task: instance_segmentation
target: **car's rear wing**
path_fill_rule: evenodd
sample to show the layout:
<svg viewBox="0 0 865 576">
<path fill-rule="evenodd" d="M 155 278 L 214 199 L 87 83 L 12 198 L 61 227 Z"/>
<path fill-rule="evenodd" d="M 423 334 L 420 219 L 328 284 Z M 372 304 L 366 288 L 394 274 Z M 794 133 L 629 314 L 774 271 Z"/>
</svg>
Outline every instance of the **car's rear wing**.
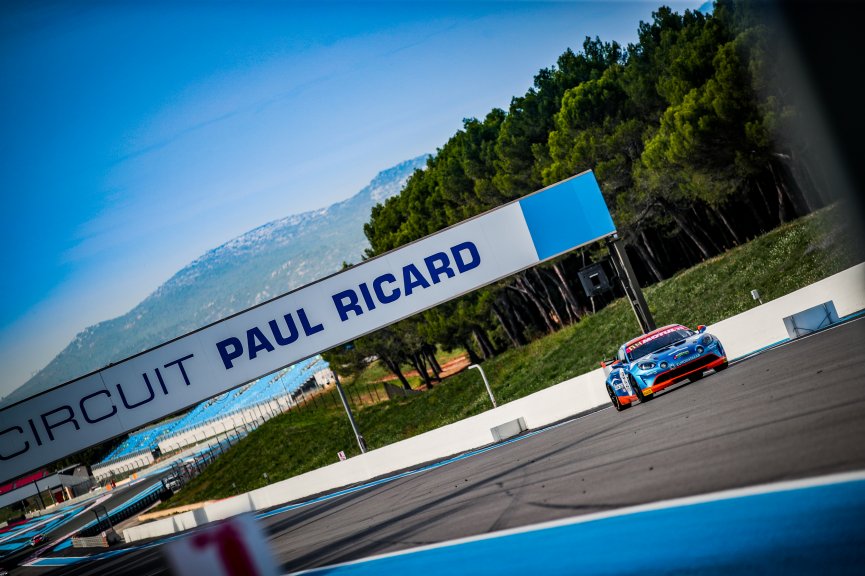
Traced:
<svg viewBox="0 0 865 576">
<path fill-rule="evenodd" d="M 599 363 L 603 369 L 605 377 L 609 376 L 612 370 L 613 365 L 619 361 L 615 359 L 610 360 L 603 360 Z"/>
</svg>

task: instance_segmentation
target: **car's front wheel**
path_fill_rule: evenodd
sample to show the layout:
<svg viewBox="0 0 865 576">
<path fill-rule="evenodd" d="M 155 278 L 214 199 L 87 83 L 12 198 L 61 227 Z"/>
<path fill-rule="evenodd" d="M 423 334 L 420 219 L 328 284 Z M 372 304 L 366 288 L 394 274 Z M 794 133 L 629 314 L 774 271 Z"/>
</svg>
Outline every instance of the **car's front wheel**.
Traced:
<svg viewBox="0 0 865 576">
<path fill-rule="evenodd" d="M 609 387 L 607 387 L 608 393 L 612 404 L 616 409 L 617 411 L 621 411 L 625 409 L 628 405 L 623 405 L 619 402 L 618 398 L 613 390 Z"/>
<path fill-rule="evenodd" d="M 729 366 L 728 360 L 724 362 L 724 363 L 716 367 L 715 366 L 715 371 L 718 372 L 722 371 L 728 368 Z"/>
<path fill-rule="evenodd" d="M 639 386 L 635 385 L 634 384 L 633 388 L 637 397 L 640 401 L 642 403 L 650 401 L 653 397 L 652 393 L 645 396 Z"/>
</svg>

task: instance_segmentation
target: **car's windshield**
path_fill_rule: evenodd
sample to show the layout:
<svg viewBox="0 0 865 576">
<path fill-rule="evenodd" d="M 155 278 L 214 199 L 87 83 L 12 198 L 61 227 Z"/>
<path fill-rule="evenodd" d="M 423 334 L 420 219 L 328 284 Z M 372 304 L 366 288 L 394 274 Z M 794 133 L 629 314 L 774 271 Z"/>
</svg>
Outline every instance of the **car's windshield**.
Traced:
<svg viewBox="0 0 865 576">
<path fill-rule="evenodd" d="M 674 328 L 667 331 L 649 336 L 632 344 L 626 348 L 626 352 L 630 361 L 635 361 L 665 347 L 669 346 L 694 334 L 693 331 L 683 328 Z"/>
</svg>

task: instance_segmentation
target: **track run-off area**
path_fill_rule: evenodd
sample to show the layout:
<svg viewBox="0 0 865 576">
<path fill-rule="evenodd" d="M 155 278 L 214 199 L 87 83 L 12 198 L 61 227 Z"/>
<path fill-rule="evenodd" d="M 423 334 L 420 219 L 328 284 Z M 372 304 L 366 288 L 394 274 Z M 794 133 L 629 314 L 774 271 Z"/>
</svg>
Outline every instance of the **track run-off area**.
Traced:
<svg viewBox="0 0 865 576">
<path fill-rule="evenodd" d="M 860 573 L 865 560 L 865 320 L 861 319 L 783 345 L 732 365 L 727 371 L 667 390 L 651 402 L 617 413 L 611 407 L 471 453 L 364 485 L 258 514 L 282 572 L 310 571 L 317 574 L 445 573 L 449 574 L 682 573 Z M 168 574 L 161 547 L 176 536 L 106 552 L 82 561 L 64 556 L 13 570 L 13 574 Z"/>
</svg>

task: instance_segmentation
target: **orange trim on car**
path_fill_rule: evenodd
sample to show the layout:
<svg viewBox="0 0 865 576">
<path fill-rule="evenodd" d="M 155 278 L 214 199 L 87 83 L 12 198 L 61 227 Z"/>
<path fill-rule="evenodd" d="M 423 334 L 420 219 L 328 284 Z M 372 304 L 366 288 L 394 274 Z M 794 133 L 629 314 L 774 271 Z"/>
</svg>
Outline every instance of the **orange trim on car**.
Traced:
<svg viewBox="0 0 865 576">
<path fill-rule="evenodd" d="M 658 382 L 657 379 L 651 388 L 655 391 L 659 391 L 697 372 L 702 372 L 717 367 L 727 361 L 726 357 L 719 357 L 719 358 L 705 365 L 678 375 L 674 378 Z M 659 376 L 663 376 L 662 372 Z M 698 359 L 693 362 L 699 361 Z"/>
</svg>

